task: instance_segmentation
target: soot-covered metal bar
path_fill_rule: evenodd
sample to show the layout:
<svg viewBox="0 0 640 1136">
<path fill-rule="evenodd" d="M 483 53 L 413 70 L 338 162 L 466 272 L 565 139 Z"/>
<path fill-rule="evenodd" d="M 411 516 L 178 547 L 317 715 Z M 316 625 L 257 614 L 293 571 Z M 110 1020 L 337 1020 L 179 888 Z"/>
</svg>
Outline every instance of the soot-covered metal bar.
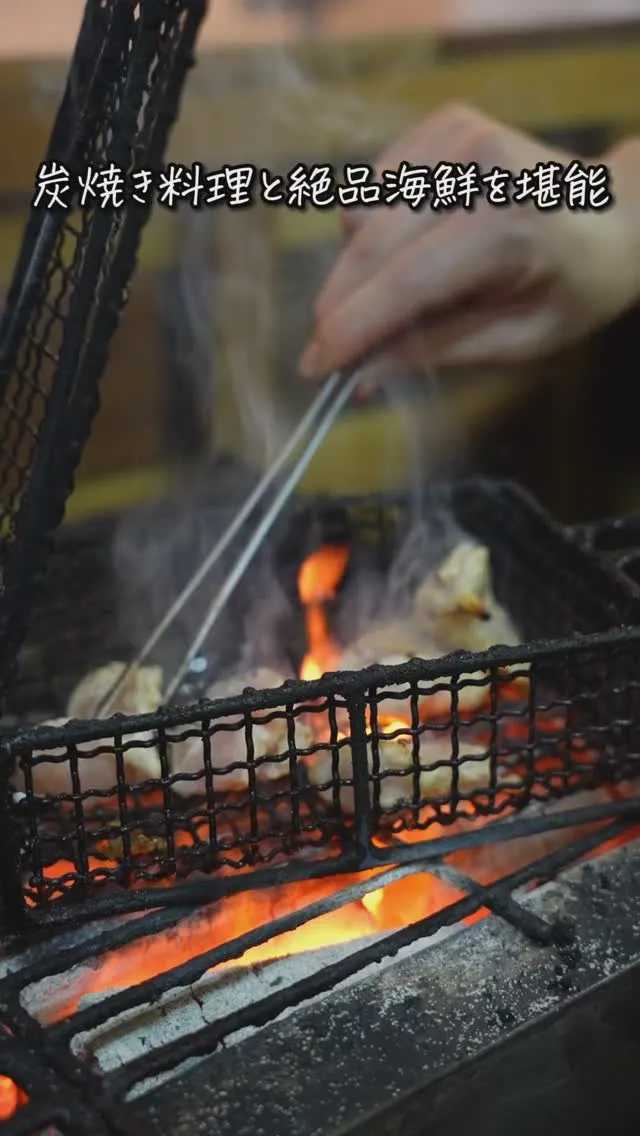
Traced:
<svg viewBox="0 0 640 1136">
<path fill-rule="evenodd" d="M 321 915 L 391 881 L 403 872 L 383 873 L 299 911 L 295 916 L 273 921 L 259 932 L 251 933 L 150 980 L 106 996 L 52 1026 L 40 1027 L 20 1005 L 21 993 L 36 982 L 96 957 L 103 951 L 136 942 L 143 951 L 145 936 L 167 929 L 165 912 L 157 912 L 123 926 L 87 936 L 85 942 L 71 943 L 68 935 L 31 949 L 24 962 L 0 982 L 0 999 L 8 1016 L 7 1020 L 15 1036 L 29 1039 L 29 1047 L 52 1073 L 56 1084 L 67 1079 L 85 1089 L 77 1106 L 87 1125 L 87 1107 L 98 1125 L 107 1123 L 109 1133 L 132 1132 L 130 1107 L 124 1101 L 132 1085 L 177 1067 L 185 1060 L 214 1052 L 221 1042 L 241 1029 L 265 1025 L 281 1014 L 359 974 L 364 968 L 390 958 L 409 945 L 488 907 L 515 931 L 544 949 L 569 950 L 571 937 L 562 921 L 550 920 L 512 897 L 513 891 L 529 881 L 549 878 L 605 841 L 624 834 L 628 826 L 620 821 L 585 837 L 485 888 L 457 876 L 456 888 L 469 888 L 469 894 L 433 915 L 354 952 L 343 959 L 216 1022 L 153 1051 L 103 1078 L 81 1059 L 72 1055 L 69 1045 L 72 1038 L 113 1020 L 114 1016 L 143 1005 L 169 991 L 197 981 L 211 967 L 289 928 Z M 6 1127 L 10 1136 L 27 1131 L 19 1111 Z M 20 1069 L 9 1061 L 4 1067 L 0 1056 L 0 1072 L 19 1080 Z M 34 1089 L 29 1107 L 38 1104 L 38 1094 Z M 83 1131 L 100 1133 L 106 1129 L 88 1126 Z M 11 1039 L 6 1039 L 5 1051 L 11 1053 Z M 21 1064 L 23 1082 L 28 1067 Z M 67 1101 L 67 1112 L 74 1110 Z"/>
</svg>

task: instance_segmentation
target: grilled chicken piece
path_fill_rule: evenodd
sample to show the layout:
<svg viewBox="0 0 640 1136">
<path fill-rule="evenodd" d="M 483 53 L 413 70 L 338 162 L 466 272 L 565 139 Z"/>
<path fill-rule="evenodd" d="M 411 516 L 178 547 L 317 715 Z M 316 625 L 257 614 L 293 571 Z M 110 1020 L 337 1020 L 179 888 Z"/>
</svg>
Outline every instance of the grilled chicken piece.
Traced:
<svg viewBox="0 0 640 1136">
<path fill-rule="evenodd" d="M 413 740 L 410 734 L 379 740 L 379 771 L 381 775 L 380 784 L 380 806 L 383 811 L 389 811 L 413 799 Z M 427 736 L 420 735 L 419 759 L 421 766 L 432 766 L 440 761 L 448 764 L 420 771 L 420 795 L 423 800 L 448 798 L 452 790 L 452 749 L 450 736 L 445 735 Z M 458 774 L 458 792 L 465 793 L 488 788 L 490 775 L 490 761 L 485 747 L 460 742 Z M 333 755 L 329 752 L 322 752 L 305 759 L 309 781 L 328 802 L 333 802 Z M 340 781 L 354 779 L 350 745 L 346 741 L 339 750 L 338 773 Z M 341 810 L 351 813 L 355 810 L 352 785 L 344 785 L 340 791 Z M 373 767 L 371 749 L 369 747 L 369 772 Z M 397 732 L 395 726 L 386 730 L 390 734 Z M 370 796 L 373 801 L 373 786 L 370 780 Z"/>
<path fill-rule="evenodd" d="M 133 670 L 104 717 L 109 717 L 113 714 L 138 715 L 155 712 L 161 704 L 163 697 L 163 669 L 155 666 L 143 666 Z M 96 716 L 99 706 L 125 669 L 125 663 L 113 662 L 88 673 L 76 686 L 68 700 L 67 713 L 69 719 L 90 719 Z M 161 777 L 160 758 L 156 747 L 153 743 L 153 734 L 147 731 L 123 736 L 125 768 L 136 774 L 136 780 Z M 135 746 L 136 741 L 147 744 Z"/>
<path fill-rule="evenodd" d="M 214 719 L 212 726 L 240 724 L 238 728 L 216 732 L 211 737 L 211 760 L 214 776 L 214 790 L 221 793 L 244 791 L 249 784 L 247 738 L 241 715 Z M 252 729 L 256 779 L 261 782 L 271 782 L 287 776 L 289 771 L 289 744 L 287 719 L 283 717 L 267 721 L 254 722 Z M 202 774 L 197 780 L 177 780 L 171 788 L 182 798 L 205 793 L 203 740 L 199 734 L 174 743 L 171 747 L 172 774 Z M 286 680 L 286 676 L 269 668 L 262 667 L 250 672 L 229 677 L 213 685 L 207 692 L 207 698 L 213 700 L 238 695 L 249 686 L 258 690 L 279 688 Z M 297 750 L 310 746 L 314 740 L 307 724 L 298 717 L 295 721 L 295 745 Z M 273 712 L 264 712 L 258 716 L 263 719 Z"/>
<path fill-rule="evenodd" d="M 357 670 L 374 664 L 392 666 L 403 664 L 412 658 L 435 659 L 442 654 L 434 644 L 416 633 L 415 627 L 409 624 L 392 623 L 376 626 L 345 650 L 339 665 L 341 670 Z M 421 682 L 418 709 L 421 718 L 447 717 L 451 710 L 451 679 L 443 678 L 435 682 Z M 487 696 L 487 677 L 483 671 L 460 675 L 458 682 L 458 712 L 461 716 L 470 715 L 481 706 Z M 378 715 L 411 721 L 410 687 L 406 684 L 386 687 L 390 697 L 383 697 L 378 704 Z"/>
<path fill-rule="evenodd" d="M 496 645 L 516 646 L 521 642 L 521 638 L 511 618 L 494 596 L 489 552 L 487 548 L 472 541 L 465 541 L 460 543 L 435 571 L 426 578 L 414 597 L 414 614 L 417 623 L 433 641 L 443 654 L 455 651 L 483 652 Z M 519 664 L 515 669 L 523 672 L 527 667 Z"/>
<path fill-rule="evenodd" d="M 369 630 L 345 650 L 340 661 L 340 670 L 357 670 L 373 664 L 390 665 L 400 664 L 412 658 L 436 659 L 457 651 L 482 652 L 495 645 L 517 646 L 520 638 L 511 618 L 494 597 L 489 549 L 472 541 L 463 541 L 420 586 L 414 598 L 412 619 L 382 622 Z M 488 689 L 486 672 L 477 671 L 459 676 L 458 709 L 462 716 L 473 714 L 486 700 Z M 421 684 L 426 690 L 419 700 L 420 717 L 447 717 L 451 708 L 450 680 L 443 679 L 437 682 Z M 386 717 L 392 715 L 410 722 L 409 688 L 395 686 L 392 693 L 406 697 L 382 699 L 378 713 Z M 523 672 L 528 668 L 523 664 L 511 669 Z"/>
<path fill-rule="evenodd" d="M 103 791 L 115 794 L 117 784 L 116 753 L 95 752 L 114 744 L 108 739 L 78 744 L 78 770 L 81 794 Z M 71 795 L 74 790 L 71 773 L 71 761 L 66 747 L 59 746 L 51 749 L 33 750 L 33 757 L 43 759 L 30 765 L 33 792 L 40 796 L 64 794 Z M 152 776 L 159 776 L 160 770 L 156 750 L 135 746 L 124 753 L 126 774 L 129 784 L 137 784 Z M 26 789 L 25 772 L 18 761 L 13 781 L 14 787 L 21 792 Z M 42 727 L 64 727 L 67 723 L 67 717 L 42 722 Z M 149 774 L 150 754 L 158 761 L 157 773 Z M 100 801 L 97 797 L 93 803 L 97 805 Z"/>
</svg>

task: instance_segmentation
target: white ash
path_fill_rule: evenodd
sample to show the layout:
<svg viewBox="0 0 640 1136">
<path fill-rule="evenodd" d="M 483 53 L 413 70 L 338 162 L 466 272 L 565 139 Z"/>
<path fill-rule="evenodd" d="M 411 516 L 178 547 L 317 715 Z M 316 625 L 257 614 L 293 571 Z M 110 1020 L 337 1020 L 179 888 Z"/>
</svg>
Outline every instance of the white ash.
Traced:
<svg viewBox="0 0 640 1136">
<path fill-rule="evenodd" d="M 253 1004 L 276 989 L 291 985 L 314 974 L 370 944 L 389 938 L 393 931 L 316 951 L 305 952 L 248 967 L 240 966 L 209 973 L 191 986 L 172 989 L 154 1003 L 148 1003 L 119 1015 L 91 1032 L 77 1034 L 71 1044 L 76 1053 L 90 1052 L 100 1070 L 106 1073 L 122 1068 L 137 1058 Z M 390 971 L 397 963 L 421 952 L 429 951 L 451 936 L 458 936 L 468 930 L 462 922 L 408 945 L 397 953 L 367 967 L 332 987 L 330 991 L 305 1000 L 286 1010 L 268 1024 L 280 1021 L 342 989 Z M 93 968 L 81 967 L 63 976 L 48 978 L 26 990 L 22 998 L 24 1007 L 42 1021 L 81 991 Z M 482 974 L 486 969 L 486 958 L 479 959 L 471 936 L 468 952 L 458 949 L 455 971 L 439 975 L 442 983 L 449 981 L 458 989 L 464 984 L 482 985 Z M 133 1099 L 182 1074 L 206 1058 L 192 1058 L 166 1073 L 151 1078 L 135 1086 L 128 1096 Z M 519 964 L 519 956 L 512 959 L 499 939 L 503 928 L 498 922 L 493 933 L 496 937 L 494 958 L 500 957 L 506 981 L 511 967 Z M 514 897 L 544 913 L 546 888 L 533 893 L 517 892 Z M 258 1030 L 250 1026 L 224 1038 L 225 1047 L 239 1044 Z M 378 987 L 380 998 L 394 1000 L 399 996 L 397 985 L 390 974 L 390 981 Z M 81 996 L 78 1010 L 108 998 L 109 992 Z M 556 908 L 558 883 L 553 883 L 550 898 L 551 906 Z"/>
<path fill-rule="evenodd" d="M 370 944 L 384 940 L 391 933 L 384 933 L 319 951 L 303 953 L 233 973 L 206 976 L 187 991 L 173 992 L 154 1006 L 146 1008 L 146 1034 L 143 1047 L 136 1051 L 136 1056 L 245 1007 L 284 985 L 288 986 L 314 974 Z M 114 1037 L 113 1022 L 109 1028 L 94 1031 L 93 1035 L 79 1035 L 76 1044 L 89 1046 L 101 1069 L 106 1072 L 132 1060 L 131 1039 L 122 1027 Z M 305 1000 L 283 1012 L 269 1023 L 281 1021 L 302 1009 L 331 995 L 336 989 L 350 986 L 376 971 L 380 972 L 420 950 L 432 947 L 455 932 L 463 929 L 463 923 L 439 932 L 428 940 L 422 940 L 346 979 L 325 993 Z M 203 1059 L 193 1058 L 168 1073 L 147 1080 L 134 1087 L 128 1099 L 142 1095 L 199 1063 Z M 239 1044 L 257 1031 L 255 1027 L 247 1027 L 223 1039 L 225 1047 Z M 139 1030 L 142 1023 L 140 1012 L 129 1015 L 130 1023 L 136 1021 L 136 1044 L 140 1046 Z"/>
<path fill-rule="evenodd" d="M 500 1019 L 477 1014 L 453 1013 L 453 1007 L 463 1005 L 462 998 L 476 1003 L 494 994 L 498 982 L 501 1003 L 514 1009 L 519 1025 L 558 1006 L 558 994 L 551 986 L 544 990 L 538 987 L 539 974 L 535 966 L 530 973 L 536 985 L 532 1002 L 527 1002 L 526 1016 L 516 1009 L 522 1000 L 523 978 L 527 966 L 540 958 L 540 947 L 499 918 L 491 916 L 458 935 L 446 952 L 429 952 L 416 959 L 409 970 L 386 969 L 374 987 L 376 1001 L 385 1017 L 396 1020 L 406 1015 L 406 1002 L 414 997 L 422 1000 L 430 985 L 441 994 L 436 1022 L 441 1022 L 443 1030 L 455 1028 L 459 1057 L 476 1052 L 504 1036 L 504 1026 Z M 568 868 L 555 879 L 532 891 L 515 896 L 521 905 L 551 923 L 563 920 L 566 914 L 575 911 L 576 890 L 584 873 L 591 865 L 581 863 Z M 619 970 L 621 965 L 620 952 L 616 954 L 614 946 L 605 946 L 606 957 L 603 964 L 602 938 L 580 935 L 581 966 L 596 979 Z M 616 849 L 598 859 L 598 864 L 603 867 L 627 850 Z M 452 1011 L 450 1019 L 441 1019 L 442 1007 L 449 1002 Z M 363 981 L 372 976 L 373 968 L 368 973 L 358 976 Z"/>
<path fill-rule="evenodd" d="M 141 917 L 137 915 L 117 916 L 95 922 L 66 931 L 61 932 L 56 939 L 56 950 L 64 950 L 82 943 L 88 943 L 94 938 L 99 939 L 104 932 L 127 920 Z M 36 959 L 41 958 L 42 948 L 39 944 L 16 953 L 10 953 L 0 957 L 0 981 L 11 974 L 16 974 L 32 965 Z"/>
</svg>

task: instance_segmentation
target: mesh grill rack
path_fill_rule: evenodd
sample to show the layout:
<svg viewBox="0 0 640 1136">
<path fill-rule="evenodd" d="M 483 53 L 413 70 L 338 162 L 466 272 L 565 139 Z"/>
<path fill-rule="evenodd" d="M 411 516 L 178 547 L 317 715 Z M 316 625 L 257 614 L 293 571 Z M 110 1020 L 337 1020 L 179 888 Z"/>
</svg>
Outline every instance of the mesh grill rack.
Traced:
<svg viewBox="0 0 640 1136">
<path fill-rule="evenodd" d="M 425 859 L 425 840 L 433 857 L 461 847 L 549 828 L 549 818 L 517 817 L 524 805 L 635 777 L 640 753 L 638 598 L 623 579 L 571 539 L 515 486 L 477 479 L 446 489 L 446 503 L 464 529 L 491 547 L 496 593 L 523 629 L 526 646 L 332 675 L 312 683 L 293 681 L 276 691 L 247 691 L 232 698 L 164 709 L 155 714 L 14 732 L 3 740 L 5 778 L 23 776 L 25 792 L 18 800 L 4 783 L 2 894 L 5 927 L 17 929 L 142 909 L 209 900 L 251 888 Z M 383 572 L 410 520 L 409 501 L 396 498 L 303 506 L 274 554 L 299 564 L 298 533 L 312 529 L 319 544 L 335 531 L 338 511 L 353 553 L 364 548 Z M 50 799 L 35 796 L 33 780 L 43 759 L 67 770 L 68 791 Z M 124 762 L 132 748 L 157 750 L 160 776 L 131 784 Z M 190 774 L 172 773 L 172 761 L 184 743 L 196 748 Z M 98 793 L 91 785 L 92 761 L 110 762 L 109 786 Z M 481 706 L 466 710 L 466 694 L 473 687 L 487 690 Z M 265 756 L 264 727 L 278 728 L 279 743 Z M 400 764 L 388 746 L 399 737 L 406 739 Z M 443 504 L 442 491 L 434 491 L 428 507 L 436 516 Z M 397 709 L 412 725 L 388 724 Z M 423 712 L 439 699 L 438 715 Z"/>
<path fill-rule="evenodd" d="M 32 208 L 0 328 L 0 513 L 0 699 L 5 696 L 23 636 L 27 613 L 50 537 L 62 517 L 76 467 L 98 406 L 98 386 L 125 300 L 141 236 L 150 211 L 147 205 L 128 203 L 121 210 L 101 209 L 99 200 L 80 210 L 76 193 L 70 207 Z M 85 171 L 113 167 L 126 175 L 136 167 L 155 170 L 160 166 L 206 4 L 195 0 L 153 0 L 89 0 L 44 164 L 67 172 L 72 186 Z"/>
</svg>

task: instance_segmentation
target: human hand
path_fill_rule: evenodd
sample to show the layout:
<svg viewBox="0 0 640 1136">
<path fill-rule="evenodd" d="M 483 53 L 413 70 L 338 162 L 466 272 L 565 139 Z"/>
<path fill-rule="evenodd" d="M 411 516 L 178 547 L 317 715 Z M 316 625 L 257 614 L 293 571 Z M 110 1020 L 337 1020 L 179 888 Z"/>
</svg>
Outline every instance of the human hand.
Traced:
<svg viewBox="0 0 640 1136">
<path fill-rule="evenodd" d="M 412 210 L 407 204 L 349 212 L 344 219 L 348 242 L 315 305 L 315 329 L 299 364 L 302 375 L 316 380 L 384 348 L 427 366 L 516 363 L 542 357 L 591 333 L 634 304 L 640 295 L 637 201 L 640 197 L 637 175 L 621 198 L 613 172 L 615 204 L 603 211 L 538 210 L 531 203 L 497 208 L 480 199 L 474 210 Z M 441 161 L 465 166 L 476 162 L 483 173 L 498 167 L 514 173 L 554 161 L 566 168 L 576 157 L 547 146 L 468 107 L 455 105 L 443 107 L 386 151 L 376 165 L 379 179 L 384 169 L 397 169 L 402 162 L 435 168 Z"/>
</svg>

